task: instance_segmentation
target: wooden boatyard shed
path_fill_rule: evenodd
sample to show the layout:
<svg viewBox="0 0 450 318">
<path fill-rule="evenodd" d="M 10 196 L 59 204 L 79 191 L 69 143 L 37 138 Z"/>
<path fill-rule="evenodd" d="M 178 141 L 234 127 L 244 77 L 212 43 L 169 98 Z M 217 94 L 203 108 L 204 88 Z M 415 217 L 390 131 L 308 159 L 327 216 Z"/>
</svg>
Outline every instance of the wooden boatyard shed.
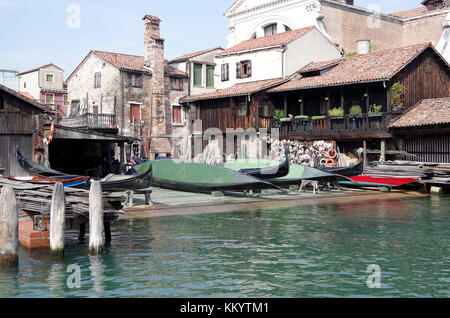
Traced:
<svg viewBox="0 0 450 318">
<path fill-rule="evenodd" d="M 16 150 L 19 149 L 26 157 L 35 159 L 43 155 L 44 149 L 44 145 L 43 141 L 44 135 L 44 125 L 45 119 L 50 113 L 44 106 L 29 98 L 0 84 L 0 173 L 6 176 L 17 175 L 24 175 L 23 170 L 18 164 L 16 158 Z"/>
</svg>

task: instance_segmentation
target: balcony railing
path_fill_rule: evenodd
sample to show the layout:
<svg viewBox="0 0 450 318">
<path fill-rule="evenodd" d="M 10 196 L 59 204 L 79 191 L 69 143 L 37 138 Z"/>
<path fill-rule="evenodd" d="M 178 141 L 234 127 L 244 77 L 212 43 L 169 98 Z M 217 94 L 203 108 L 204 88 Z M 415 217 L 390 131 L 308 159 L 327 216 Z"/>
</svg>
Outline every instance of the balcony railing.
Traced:
<svg viewBox="0 0 450 318">
<path fill-rule="evenodd" d="M 80 128 L 101 129 L 113 129 L 117 128 L 116 121 L 116 116 L 113 114 L 103 114 L 87 113 L 80 116 L 64 118 L 60 118 L 58 122 L 60 125 L 75 128 Z"/>
<path fill-rule="evenodd" d="M 314 119 L 310 117 L 303 119 L 298 119 L 294 118 L 290 121 L 283 121 L 272 119 L 271 128 L 280 128 L 280 136 L 308 136 L 317 137 L 345 135 L 351 136 L 352 135 L 358 136 L 365 135 L 378 135 L 387 134 L 391 117 L 390 113 L 377 113 L 375 114 L 362 114 L 359 116 L 355 116 L 345 115 L 341 117 L 334 117 L 325 116 L 321 118 Z"/>
</svg>

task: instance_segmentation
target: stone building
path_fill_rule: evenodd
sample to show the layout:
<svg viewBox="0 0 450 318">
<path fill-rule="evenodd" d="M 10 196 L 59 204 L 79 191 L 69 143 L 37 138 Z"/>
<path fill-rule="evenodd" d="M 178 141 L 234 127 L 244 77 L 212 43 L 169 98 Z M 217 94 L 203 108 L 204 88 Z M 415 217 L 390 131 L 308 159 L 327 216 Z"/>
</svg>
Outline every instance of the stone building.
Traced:
<svg viewBox="0 0 450 318">
<path fill-rule="evenodd" d="M 420 7 L 410 10 L 388 14 L 376 12 L 376 7 L 369 9 L 356 6 L 357 1 L 346 0 L 238 0 L 226 11 L 225 15 L 229 21 L 228 47 L 231 47 L 243 41 L 286 31 L 314 25 L 342 49 L 345 54 L 357 52 L 359 41 L 370 40 L 370 44 L 365 46 L 382 50 L 430 41 L 436 46 L 442 34 L 442 26 L 448 9 L 444 0 L 427 0 L 422 2 Z"/>
<path fill-rule="evenodd" d="M 164 40 L 160 36 L 160 21 L 157 17 L 146 15 L 143 19 L 145 26 L 145 47 L 144 56 L 140 56 L 98 51 L 91 51 L 67 79 L 69 96 L 71 104 L 70 116 L 62 121 L 62 125 L 74 127 L 93 128 L 115 133 L 136 139 L 132 149 L 127 150 L 128 155 L 132 152 L 144 157 L 153 158 L 158 155 L 166 155 L 172 153 L 171 138 L 173 120 L 177 124 L 183 124 L 181 117 L 181 107 L 178 103 L 178 98 L 187 94 L 187 74 L 166 64 L 164 58 Z"/>
</svg>

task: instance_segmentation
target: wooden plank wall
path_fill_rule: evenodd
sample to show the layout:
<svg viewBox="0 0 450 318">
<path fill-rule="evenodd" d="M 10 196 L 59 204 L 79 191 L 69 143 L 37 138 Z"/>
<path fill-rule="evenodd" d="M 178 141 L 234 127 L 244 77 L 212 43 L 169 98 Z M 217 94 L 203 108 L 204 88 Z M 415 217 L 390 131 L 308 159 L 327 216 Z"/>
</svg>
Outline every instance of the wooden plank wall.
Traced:
<svg viewBox="0 0 450 318">
<path fill-rule="evenodd" d="M 404 97 L 404 106 L 408 108 L 414 105 L 423 99 L 446 97 L 450 96 L 450 71 L 442 62 L 438 60 L 437 56 L 431 49 L 427 49 L 420 57 L 395 76 L 392 82 L 393 83 L 400 81 L 405 88 Z"/>
</svg>

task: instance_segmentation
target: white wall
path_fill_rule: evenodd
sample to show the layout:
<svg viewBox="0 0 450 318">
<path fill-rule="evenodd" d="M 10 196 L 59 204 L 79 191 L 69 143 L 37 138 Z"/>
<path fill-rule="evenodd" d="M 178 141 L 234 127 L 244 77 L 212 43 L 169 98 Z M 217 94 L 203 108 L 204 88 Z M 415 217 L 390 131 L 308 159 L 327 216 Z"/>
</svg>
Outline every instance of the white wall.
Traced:
<svg viewBox="0 0 450 318">
<path fill-rule="evenodd" d="M 28 73 L 23 75 L 20 75 L 19 80 L 19 92 L 26 92 L 33 96 L 34 99 L 39 100 L 40 98 L 40 92 L 41 90 L 39 86 L 39 71 L 35 71 L 35 72 Z M 24 83 L 26 83 L 26 88 L 24 88 Z"/>
<path fill-rule="evenodd" d="M 231 47 L 243 41 L 250 39 L 252 35 L 256 32 L 258 37 L 264 36 L 264 27 L 272 23 L 278 23 L 278 33 L 284 32 L 284 24 L 293 29 L 297 29 L 314 25 L 328 36 L 322 22 L 320 20 L 322 14 L 321 9 L 321 5 L 318 1 L 308 0 L 264 1 L 276 3 L 262 8 L 254 8 L 257 6 L 263 4 L 261 1 L 247 0 L 239 7 L 228 14 L 229 24 L 228 47 Z"/>
</svg>

